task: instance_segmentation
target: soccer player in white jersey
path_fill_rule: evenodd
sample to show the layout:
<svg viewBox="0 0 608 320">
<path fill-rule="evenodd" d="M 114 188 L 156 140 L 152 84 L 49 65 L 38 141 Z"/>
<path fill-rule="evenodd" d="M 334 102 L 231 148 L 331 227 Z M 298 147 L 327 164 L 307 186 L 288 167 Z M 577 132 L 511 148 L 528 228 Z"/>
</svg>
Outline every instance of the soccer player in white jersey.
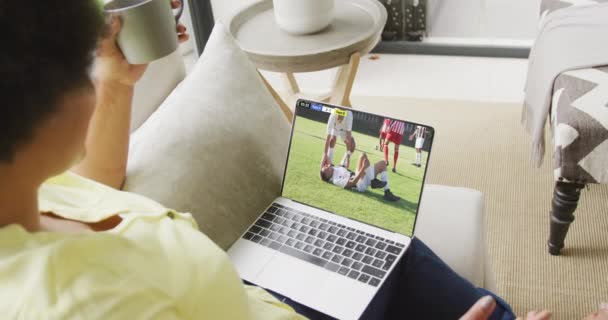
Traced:
<svg viewBox="0 0 608 320">
<path fill-rule="evenodd" d="M 365 192 L 370 187 L 373 189 L 384 188 L 384 199 L 393 202 L 400 200 L 401 198 L 392 194 L 389 188 L 387 169 L 387 165 L 385 161 L 379 161 L 372 166 L 366 154 L 364 153 L 360 156 L 357 168 L 357 172 L 352 176 L 350 171 L 343 167 L 339 166 L 334 166 L 329 162 L 327 157 L 324 156 L 321 164 L 320 175 L 321 180 L 328 182 L 345 189 L 354 189 L 360 192 Z M 380 181 L 375 177 L 380 174 Z"/>
<path fill-rule="evenodd" d="M 346 151 L 340 165 L 348 169 L 350 164 L 350 158 L 355 149 L 356 146 L 354 137 L 352 136 L 353 114 L 351 111 L 343 110 L 337 108 L 332 111 L 327 124 L 327 134 L 324 153 L 332 164 L 333 163 L 334 151 L 338 135 L 343 140 L 346 146 Z"/>
<path fill-rule="evenodd" d="M 410 142 L 414 137 L 416 138 L 415 143 L 416 158 L 414 163 L 411 163 L 414 165 L 420 168 L 421 167 L 422 157 L 422 151 L 427 133 L 427 129 L 425 127 L 421 126 L 417 126 L 416 129 L 409 138 Z"/>
</svg>

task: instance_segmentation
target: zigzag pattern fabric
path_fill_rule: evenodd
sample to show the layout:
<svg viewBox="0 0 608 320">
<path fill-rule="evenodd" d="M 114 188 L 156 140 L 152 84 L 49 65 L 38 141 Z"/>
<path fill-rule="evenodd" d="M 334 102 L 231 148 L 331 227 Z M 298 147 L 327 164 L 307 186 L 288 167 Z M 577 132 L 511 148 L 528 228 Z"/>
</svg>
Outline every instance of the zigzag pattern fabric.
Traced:
<svg viewBox="0 0 608 320">
<path fill-rule="evenodd" d="M 557 181 L 566 181 L 584 183 L 608 183 L 608 66 L 564 72 L 554 81 L 554 93 L 551 111 L 551 123 L 553 131 L 554 149 L 553 157 L 554 169 L 554 176 Z"/>
<path fill-rule="evenodd" d="M 608 183 L 608 66 L 598 66 L 593 68 L 582 69 L 565 72 L 556 78 L 553 88 L 553 97 L 551 107 L 551 128 L 553 132 L 554 151 L 553 155 L 554 177 L 556 181 L 564 181 L 582 183 Z M 566 8 L 580 6 L 586 6 L 608 2 L 608 0 L 543 0 L 541 4 L 540 17 L 540 26 L 548 15 L 555 11 Z"/>
</svg>

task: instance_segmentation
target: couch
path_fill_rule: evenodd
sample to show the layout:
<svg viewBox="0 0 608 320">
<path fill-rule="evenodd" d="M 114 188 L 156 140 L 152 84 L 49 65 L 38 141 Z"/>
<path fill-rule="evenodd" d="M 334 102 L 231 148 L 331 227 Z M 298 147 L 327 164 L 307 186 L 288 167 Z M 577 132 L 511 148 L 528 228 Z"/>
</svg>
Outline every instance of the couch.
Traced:
<svg viewBox="0 0 608 320">
<path fill-rule="evenodd" d="M 608 90 L 604 84 L 608 82 L 608 64 L 598 64 L 566 71 L 554 78 L 549 121 L 552 133 L 553 153 L 554 191 L 551 206 L 550 231 L 548 250 L 551 255 L 559 255 L 562 249 L 580 199 L 582 190 L 594 184 L 608 184 L 608 115 L 607 111 Z M 572 1 L 542 0 L 540 12 L 540 31 L 535 44 L 542 44 L 546 36 L 545 24 L 554 19 L 556 14 L 566 14 L 570 11 L 585 7 L 602 5 L 606 5 L 606 0 Z M 547 55 L 536 54 L 530 58 L 532 62 L 544 60 Z M 572 46 L 568 38 L 562 39 L 564 46 Z M 577 33 L 576 38 L 586 39 Z M 564 20 L 561 15 L 556 21 Z M 562 52 L 551 52 L 558 55 Z M 608 61 L 605 57 L 602 61 Z"/>
<path fill-rule="evenodd" d="M 153 64 L 136 90 L 136 103 L 133 110 L 133 129 L 125 190 L 145 195 L 177 210 L 192 213 L 202 230 L 223 249 L 227 249 L 239 237 L 270 202 L 279 195 L 290 132 L 289 124 L 260 79 L 258 73 L 224 27 L 218 23 L 201 57 L 184 81 L 166 81 L 167 77 L 178 80 L 183 73 L 183 61 L 173 56 Z M 478 287 L 495 290 L 492 270 L 488 262 L 484 218 L 484 197 L 480 192 L 463 188 L 433 185 L 425 185 L 415 235 L 424 241 L 451 267 Z M 145 97 L 160 92 L 171 92 L 162 103 Z"/>
</svg>

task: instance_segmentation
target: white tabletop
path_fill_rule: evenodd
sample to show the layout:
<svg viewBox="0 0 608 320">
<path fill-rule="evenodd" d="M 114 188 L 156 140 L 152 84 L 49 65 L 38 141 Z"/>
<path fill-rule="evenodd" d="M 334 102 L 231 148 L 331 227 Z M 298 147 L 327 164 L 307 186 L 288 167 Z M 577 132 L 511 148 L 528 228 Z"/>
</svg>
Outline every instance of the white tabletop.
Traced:
<svg viewBox="0 0 608 320">
<path fill-rule="evenodd" d="M 367 54 L 380 40 L 382 30 L 386 22 L 387 16 L 385 8 L 376 0 L 335 0 L 336 16 L 330 26 L 318 33 L 310 35 L 291 35 L 279 28 L 275 21 L 272 4 L 272 0 L 263 0 L 240 10 L 228 22 L 229 29 L 241 47 L 249 56 L 258 68 L 271 71 L 286 72 L 305 72 L 321 70 L 343 65 L 348 63 L 350 55 L 356 52 Z"/>
</svg>

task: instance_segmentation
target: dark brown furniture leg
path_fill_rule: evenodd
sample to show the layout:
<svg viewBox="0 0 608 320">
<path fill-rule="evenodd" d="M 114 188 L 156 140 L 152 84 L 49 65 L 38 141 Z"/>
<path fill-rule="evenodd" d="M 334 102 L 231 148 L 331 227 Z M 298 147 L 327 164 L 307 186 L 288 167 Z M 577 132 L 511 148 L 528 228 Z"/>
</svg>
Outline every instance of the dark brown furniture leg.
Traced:
<svg viewBox="0 0 608 320">
<path fill-rule="evenodd" d="M 582 184 L 563 182 L 556 182 L 552 203 L 552 208 L 550 220 L 550 237 L 548 243 L 548 247 L 550 255 L 558 255 L 564 246 L 564 241 L 570 226 L 574 219 L 574 215 L 573 214 L 577 207 L 580 196 L 581 189 L 585 186 Z"/>
</svg>

